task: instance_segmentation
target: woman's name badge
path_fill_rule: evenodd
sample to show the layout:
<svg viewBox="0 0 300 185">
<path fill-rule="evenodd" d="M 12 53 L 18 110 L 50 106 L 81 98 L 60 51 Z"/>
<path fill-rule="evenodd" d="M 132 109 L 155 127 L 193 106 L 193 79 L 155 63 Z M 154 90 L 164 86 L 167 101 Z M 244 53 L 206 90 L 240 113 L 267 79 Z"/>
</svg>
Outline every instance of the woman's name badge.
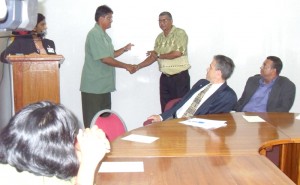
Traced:
<svg viewBox="0 0 300 185">
<path fill-rule="evenodd" d="M 49 48 L 49 46 L 47 49 L 48 53 L 55 53 L 53 48 Z"/>
</svg>

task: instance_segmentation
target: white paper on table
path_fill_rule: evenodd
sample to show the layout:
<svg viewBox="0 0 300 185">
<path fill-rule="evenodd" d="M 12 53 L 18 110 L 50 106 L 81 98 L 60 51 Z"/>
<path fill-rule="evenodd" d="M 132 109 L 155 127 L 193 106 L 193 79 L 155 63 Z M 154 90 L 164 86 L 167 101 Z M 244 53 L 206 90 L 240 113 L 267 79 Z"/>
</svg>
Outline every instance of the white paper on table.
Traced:
<svg viewBox="0 0 300 185">
<path fill-rule="evenodd" d="M 140 161 L 136 162 L 102 162 L 101 166 L 100 167 L 99 172 L 103 173 L 116 172 L 144 172 L 144 163 Z"/>
<path fill-rule="evenodd" d="M 300 113 L 297 117 L 296 115 L 296 119 L 300 120 Z"/>
<path fill-rule="evenodd" d="M 252 122 L 267 122 L 258 116 L 247 116 L 243 115 L 243 118 L 247 120 L 245 121 Z"/>
<path fill-rule="evenodd" d="M 227 125 L 226 122 L 227 121 L 219 120 L 213 120 L 198 118 L 191 118 L 193 119 L 189 119 L 184 121 L 178 122 L 181 123 L 197 127 L 200 127 L 206 129 L 214 129 L 222 127 L 225 127 Z"/>
<path fill-rule="evenodd" d="M 137 142 L 147 143 L 151 143 L 157 140 L 158 139 L 159 139 L 158 137 L 146 136 L 134 134 L 133 134 L 126 136 L 121 139 L 124 140 L 125 140 Z"/>
</svg>

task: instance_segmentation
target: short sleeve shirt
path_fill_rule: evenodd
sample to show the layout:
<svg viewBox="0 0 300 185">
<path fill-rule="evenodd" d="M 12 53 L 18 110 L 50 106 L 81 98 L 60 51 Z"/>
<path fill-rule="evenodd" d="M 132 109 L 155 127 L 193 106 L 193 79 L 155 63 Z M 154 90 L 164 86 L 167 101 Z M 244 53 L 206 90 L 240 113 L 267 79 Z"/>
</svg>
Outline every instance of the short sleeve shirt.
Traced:
<svg viewBox="0 0 300 185">
<path fill-rule="evenodd" d="M 100 94 L 111 92 L 115 91 L 115 68 L 104 63 L 100 60 L 107 57 L 114 57 L 114 47 L 111 39 L 107 33 L 103 31 L 101 27 L 97 23 L 89 32 L 86 39 L 85 48 L 85 59 L 83 68 L 82 72 L 80 90 L 87 93 Z"/>
<path fill-rule="evenodd" d="M 188 41 L 188 37 L 186 33 L 183 29 L 177 28 L 173 26 L 170 32 L 166 37 L 163 32 L 158 35 L 156 39 L 155 44 L 154 50 L 159 54 L 170 53 L 168 52 L 175 51 L 180 51 L 182 54 L 182 56 L 174 59 L 158 59 L 159 69 L 162 73 L 163 73 L 171 75 L 179 73 L 190 68 L 190 65 L 188 61 L 187 50 Z"/>
</svg>

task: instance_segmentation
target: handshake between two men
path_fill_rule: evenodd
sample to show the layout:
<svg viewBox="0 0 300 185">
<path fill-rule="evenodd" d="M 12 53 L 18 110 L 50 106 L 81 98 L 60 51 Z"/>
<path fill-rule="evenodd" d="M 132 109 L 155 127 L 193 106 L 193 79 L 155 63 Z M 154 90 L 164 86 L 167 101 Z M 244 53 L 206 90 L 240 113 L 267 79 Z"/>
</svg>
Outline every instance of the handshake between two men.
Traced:
<svg viewBox="0 0 300 185">
<path fill-rule="evenodd" d="M 125 64 L 125 66 L 124 68 L 131 74 L 135 73 L 136 72 L 140 69 L 148 66 L 155 62 L 159 58 L 159 54 L 155 51 L 154 50 L 150 51 L 147 51 L 146 55 L 147 57 L 144 61 L 138 64 Z M 133 45 L 133 44 L 129 43 L 124 47 L 120 49 L 124 51 L 122 52 L 126 52 L 132 49 L 130 48 L 135 45 Z"/>
</svg>

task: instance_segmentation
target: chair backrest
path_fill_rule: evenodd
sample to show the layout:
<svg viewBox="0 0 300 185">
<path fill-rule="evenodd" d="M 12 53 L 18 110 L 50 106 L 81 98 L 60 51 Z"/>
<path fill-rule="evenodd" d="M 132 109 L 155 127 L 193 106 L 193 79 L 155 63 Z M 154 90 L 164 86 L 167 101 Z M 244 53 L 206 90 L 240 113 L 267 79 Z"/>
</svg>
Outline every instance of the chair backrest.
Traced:
<svg viewBox="0 0 300 185">
<path fill-rule="evenodd" d="M 181 100 L 181 98 L 175 98 L 177 99 L 173 99 L 168 102 L 165 106 L 164 111 L 166 111 L 173 107 L 175 104 Z M 152 119 L 146 119 L 148 120 L 144 121 L 143 126 L 144 126 L 148 125 L 152 123 Z"/>
<path fill-rule="evenodd" d="M 96 113 L 91 122 L 91 127 L 94 125 L 96 125 L 104 131 L 109 141 L 113 141 L 115 139 L 119 136 L 125 133 L 127 130 L 126 126 L 124 122 L 120 116 L 115 112 L 109 109 L 104 109 L 106 110 L 102 110 L 97 113 Z"/>
<path fill-rule="evenodd" d="M 147 119 L 147 120 L 143 122 L 143 126 L 144 126 L 148 125 L 152 123 L 152 119 Z"/>
<path fill-rule="evenodd" d="M 267 157 L 277 165 L 280 170 L 284 172 L 287 176 L 297 184 L 300 184 L 300 140 L 295 139 L 297 140 L 275 140 L 264 143 L 259 149 L 259 153 L 266 156 Z M 276 162 L 273 161 L 275 160 Z"/>
<path fill-rule="evenodd" d="M 172 108 L 175 104 L 181 100 L 181 98 L 175 98 L 177 99 L 173 99 L 169 101 L 168 102 L 165 106 L 164 111 L 166 111 Z"/>
</svg>

